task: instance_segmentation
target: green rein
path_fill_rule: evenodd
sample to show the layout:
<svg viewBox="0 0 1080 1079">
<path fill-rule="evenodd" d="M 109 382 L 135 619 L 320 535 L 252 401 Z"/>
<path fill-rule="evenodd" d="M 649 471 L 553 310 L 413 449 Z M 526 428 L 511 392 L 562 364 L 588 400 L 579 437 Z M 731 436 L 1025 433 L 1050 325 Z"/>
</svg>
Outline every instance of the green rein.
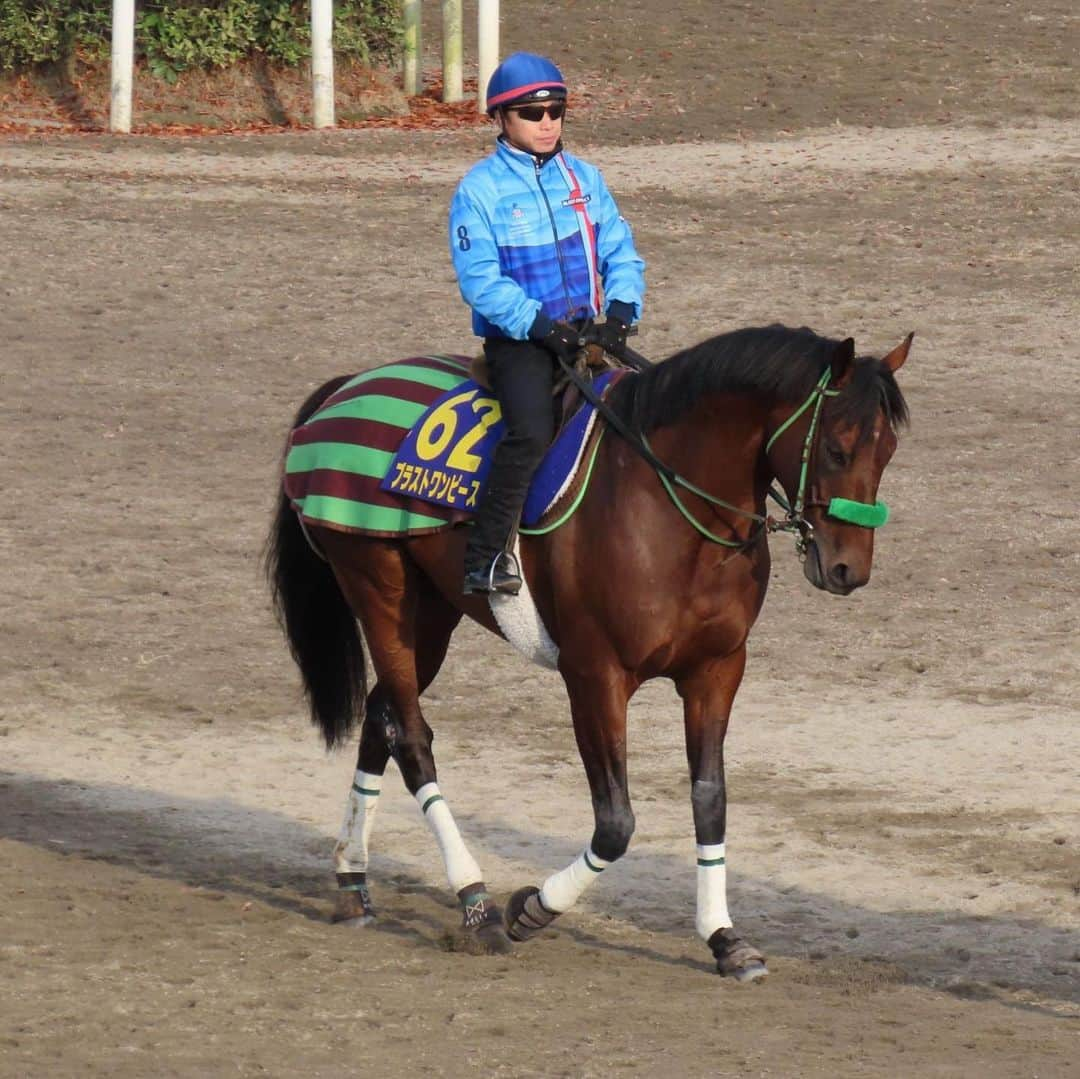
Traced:
<svg viewBox="0 0 1080 1079">
<path fill-rule="evenodd" d="M 658 469 L 657 474 L 673 503 L 685 519 L 709 541 L 730 548 L 745 548 L 755 542 L 762 531 L 797 531 L 803 533 L 811 528 L 804 515 L 809 463 L 825 397 L 838 396 L 840 391 L 827 389 L 832 370 L 826 369 L 812 392 L 799 408 L 772 434 L 765 447 L 766 454 L 782 434 L 813 405 L 813 412 L 802 450 L 799 480 L 795 503 L 793 508 L 773 484 L 768 494 L 787 512 L 785 522 L 778 522 L 768 516 L 759 515 L 715 497 L 674 472 L 671 479 Z M 716 535 L 697 520 L 678 495 L 676 484 L 711 504 L 757 522 L 758 526 L 745 540 L 733 540 Z M 872 505 L 842 498 L 832 498 L 826 511 L 827 515 L 844 522 L 867 528 L 881 527 L 888 519 L 888 506 L 879 501 Z M 647 440 L 642 433 L 642 443 L 652 452 Z"/>
<path fill-rule="evenodd" d="M 779 523 L 771 517 L 759 515 L 715 497 L 671 470 L 666 475 L 642 432 L 640 439 L 668 495 L 681 514 L 700 534 L 713 543 L 735 549 L 745 548 L 754 543 L 763 530 L 801 533 L 800 550 L 812 528 L 804 516 L 809 463 L 825 397 L 837 396 L 840 391 L 827 389 L 832 370 L 826 369 L 812 392 L 799 408 L 774 432 L 764 448 L 767 454 L 780 436 L 813 405 L 813 412 L 802 450 L 798 490 L 793 508 L 773 484 L 768 494 L 786 511 L 786 519 Z M 698 521 L 679 496 L 677 486 L 713 505 L 754 521 L 759 526 L 744 540 L 732 540 L 715 534 Z M 828 516 L 860 527 L 877 528 L 885 524 L 889 515 L 887 506 L 879 501 L 872 505 L 842 498 L 832 498 L 826 511 Z M 585 479 L 570 506 L 553 522 L 543 527 L 518 529 L 522 535 L 540 535 L 552 532 L 565 523 L 578 508 L 588 489 L 599 448 L 599 437 L 592 448 Z"/>
</svg>

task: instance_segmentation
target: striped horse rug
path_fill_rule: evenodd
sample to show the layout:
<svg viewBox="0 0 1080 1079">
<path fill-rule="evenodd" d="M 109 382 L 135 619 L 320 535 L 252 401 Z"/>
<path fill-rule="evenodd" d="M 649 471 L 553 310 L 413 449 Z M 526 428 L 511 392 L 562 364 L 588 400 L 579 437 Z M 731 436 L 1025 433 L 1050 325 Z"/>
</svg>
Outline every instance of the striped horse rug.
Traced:
<svg viewBox="0 0 1080 1079">
<path fill-rule="evenodd" d="M 284 491 L 305 523 L 347 532 L 386 537 L 428 534 L 469 519 L 477 508 L 490 467 L 492 452 L 505 430 L 499 406 L 488 390 L 469 378 L 470 358 L 461 356 L 435 355 L 403 360 L 365 372 L 348 380 L 304 423 L 292 432 L 286 457 Z M 524 525 L 534 525 L 568 488 L 579 465 L 596 416 L 588 405 L 564 428 L 533 479 L 523 517 Z M 595 382 L 599 391 L 608 380 L 606 374 Z"/>
</svg>

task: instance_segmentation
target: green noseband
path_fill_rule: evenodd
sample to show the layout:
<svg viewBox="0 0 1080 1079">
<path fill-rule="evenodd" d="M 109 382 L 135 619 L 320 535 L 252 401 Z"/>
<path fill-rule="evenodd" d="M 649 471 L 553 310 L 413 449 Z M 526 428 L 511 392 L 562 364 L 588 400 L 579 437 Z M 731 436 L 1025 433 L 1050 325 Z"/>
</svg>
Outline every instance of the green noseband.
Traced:
<svg viewBox="0 0 1080 1079">
<path fill-rule="evenodd" d="M 887 522 L 889 515 L 888 507 L 884 502 L 878 501 L 873 505 L 841 498 L 834 498 L 830 501 L 826 515 L 848 523 L 868 528 L 877 528 L 882 526 Z"/>
</svg>

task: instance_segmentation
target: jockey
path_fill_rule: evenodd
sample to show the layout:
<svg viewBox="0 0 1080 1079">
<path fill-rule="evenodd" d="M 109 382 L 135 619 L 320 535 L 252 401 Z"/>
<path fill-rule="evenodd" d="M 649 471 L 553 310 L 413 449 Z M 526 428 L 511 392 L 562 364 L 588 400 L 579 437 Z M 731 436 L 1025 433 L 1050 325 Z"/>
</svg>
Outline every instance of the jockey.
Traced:
<svg viewBox="0 0 1080 1079">
<path fill-rule="evenodd" d="M 644 287 L 643 266 L 630 232 L 597 168 L 563 151 L 562 134 L 568 89 L 556 64 L 540 56 L 519 51 L 503 61 L 494 72 L 487 87 L 487 108 L 499 130 L 495 152 L 472 168 L 460 182 L 449 210 L 450 250 L 462 297 L 472 310 L 473 331 L 482 338 L 490 380 L 506 424 L 506 435 L 496 448 L 487 487 L 466 547 L 464 592 L 517 592 L 522 585 L 512 558 L 504 557 L 534 472 L 552 438 L 555 421 L 552 394 L 558 358 L 573 359 L 583 325 L 603 312 L 607 320 L 594 331 L 594 338 L 617 355 L 624 349 L 628 327 L 640 317 Z"/>
</svg>

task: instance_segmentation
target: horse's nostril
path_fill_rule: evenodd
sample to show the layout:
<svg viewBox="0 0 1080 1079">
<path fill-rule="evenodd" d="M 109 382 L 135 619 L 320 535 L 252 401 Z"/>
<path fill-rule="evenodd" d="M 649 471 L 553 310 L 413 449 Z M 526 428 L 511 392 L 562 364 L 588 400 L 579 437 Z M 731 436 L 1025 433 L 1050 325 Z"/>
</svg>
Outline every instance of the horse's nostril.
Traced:
<svg viewBox="0 0 1080 1079">
<path fill-rule="evenodd" d="M 849 568 L 845 563 L 837 563 L 832 569 L 831 574 L 835 581 L 842 586 L 848 584 Z"/>
</svg>

